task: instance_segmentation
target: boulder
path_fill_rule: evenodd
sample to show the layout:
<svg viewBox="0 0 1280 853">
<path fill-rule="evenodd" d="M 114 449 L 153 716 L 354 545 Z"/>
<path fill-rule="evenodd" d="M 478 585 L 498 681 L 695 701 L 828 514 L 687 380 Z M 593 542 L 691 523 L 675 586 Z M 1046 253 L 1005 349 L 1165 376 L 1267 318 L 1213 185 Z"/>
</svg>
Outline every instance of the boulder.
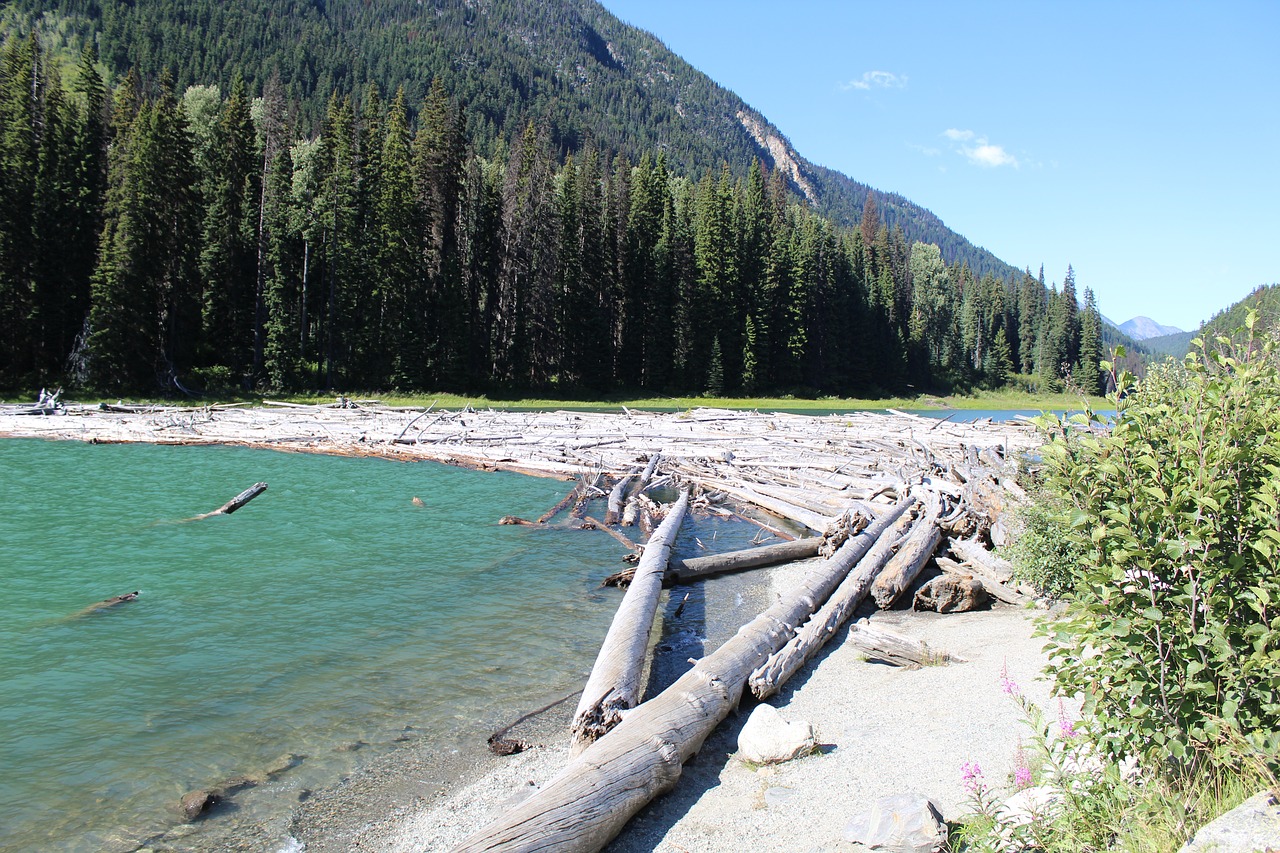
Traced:
<svg viewBox="0 0 1280 853">
<path fill-rule="evenodd" d="M 1023 789 L 1012 795 L 996 808 L 995 815 L 1003 834 L 1007 835 L 1015 828 L 1036 823 L 1046 823 L 1052 820 L 1061 807 L 1063 796 L 1061 788 L 1049 785 L 1041 785 Z"/>
<path fill-rule="evenodd" d="M 187 793 L 181 798 L 179 806 L 183 818 L 188 821 L 194 821 L 204 814 L 222 799 L 222 791 L 215 789 L 198 789 Z"/>
<path fill-rule="evenodd" d="M 739 756 L 745 760 L 760 764 L 781 763 L 812 752 L 816 745 L 816 740 L 812 725 L 803 721 L 785 722 L 775 707 L 762 703 L 754 709 L 739 734 L 738 743 Z"/>
<path fill-rule="evenodd" d="M 931 610 L 941 613 L 973 611 L 987 602 L 988 595 L 980 581 L 951 574 L 943 574 L 930 580 L 919 588 L 915 596 L 913 606 L 915 610 Z"/>
<path fill-rule="evenodd" d="M 869 809 L 854 816 L 843 831 L 845 840 L 876 850 L 884 850 L 893 853 L 935 853 L 946 848 L 948 831 L 937 804 L 919 793 L 902 793 L 878 799 Z"/>
<path fill-rule="evenodd" d="M 1280 799 L 1274 791 L 1261 791 L 1237 807 L 1202 827 L 1182 849 L 1179 853 L 1269 853 L 1280 850 Z"/>
</svg>

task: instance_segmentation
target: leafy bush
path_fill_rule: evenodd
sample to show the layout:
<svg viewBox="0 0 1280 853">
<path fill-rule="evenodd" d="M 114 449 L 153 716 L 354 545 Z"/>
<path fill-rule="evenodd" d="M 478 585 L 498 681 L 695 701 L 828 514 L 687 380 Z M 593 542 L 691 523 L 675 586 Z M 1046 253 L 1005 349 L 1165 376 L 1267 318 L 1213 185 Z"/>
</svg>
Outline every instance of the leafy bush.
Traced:
<svg viewBox="0 0 1280 853">
<path fill-rule="evenodd" d="M 1071 527 L 1067 522 L 1066 506 L 1062 499 L 1044 492 L 1033 503 L 1019 509 L 1017 515 L 1019 530 L 1017 537 L 1002 553 L 1013 563 L 1015 576 L 1021 581 L 1029 584 L 1042 594 L 1055 599 L 1065 599 L 1074 589 L 1080 575 L 1084 549 L 1073 540 Z"/>
<path fill-rule="evenodd" d="M 1050 672 L 1062 692 L 1083 694 L 1085 715 L 1100 742 L 1113 756 L 1130 755 L 1177 773 L 1241 763 L 1240 744 L 1261 751 L 1274 766 L 1280 717 L 1280 578 L 1276 558 L 1280 542 L 1280 380 L 1274 343 L 1255 340 L 1253 316 L 1236 343 L 1220 337 L 1209 346 L 1198 339 L 1181 365 L 1170 361 L 1131 389 L 1129 376 L 1117 376 L 1116 418 L 1110 432 L 1077 428 L 1095 416 L 1041 420 L 1050 438 L 1043 452 L 1048 488 L 1069 501 L 1072 540 L 1085 554 L 1075 596 L 1064 619 L 1049 626 Z"/>
</svg>

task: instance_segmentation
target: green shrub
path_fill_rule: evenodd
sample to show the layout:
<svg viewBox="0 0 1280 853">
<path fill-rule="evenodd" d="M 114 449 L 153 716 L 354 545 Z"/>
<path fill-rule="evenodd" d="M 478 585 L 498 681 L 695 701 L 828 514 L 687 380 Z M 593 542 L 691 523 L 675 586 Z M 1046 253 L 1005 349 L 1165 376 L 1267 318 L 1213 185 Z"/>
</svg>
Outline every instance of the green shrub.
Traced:
<svg viewBox="0 0 1280 853">
<path fill-rule="evenodd" d="M 1017 514 L 1019 529 L 1016 539 L 1002 552 L 1013 564 L 1016 578 L 1030 585 L 1043 595 L 1056 599 L 1066 598 L 1072 593 L 1081 574 L 1081 563 L 1085 551 L 1073 538 L 1065 502 L 1048 492 L 1038 495 L 1033 503 L 1018 509 Z"/>
<path fill-rule="evenodd" d="M 1276 558 L 1280 543 L 1280 379 L 1274 343 L 1255 340 L 1253 318 L 1236 343 L 1221 337 L 1209 345 L 1197 340 L 1181 365 L 1170 361 L 1130 389 L 1129 376 L 1118 376 L 1117 416 L 1109 432 L 1077 428 L 1094 415 L 1042 419 L 1049 440 L 1043 451 L 1047 488 L 1069 501 L 1072 540 L 1085 553 L 1074 597 L 1064 619 L 1049 626 L 1050 673 L 1061 692 L 1083 694 L 1085 717 L 1100 743 L 1114 756 L 1129 754 L 1177 773 L 1241 763 L 1240 743 L 1267 756 L 1274 768 L 1280 716 L 1280 578 Z"/>
</svg>

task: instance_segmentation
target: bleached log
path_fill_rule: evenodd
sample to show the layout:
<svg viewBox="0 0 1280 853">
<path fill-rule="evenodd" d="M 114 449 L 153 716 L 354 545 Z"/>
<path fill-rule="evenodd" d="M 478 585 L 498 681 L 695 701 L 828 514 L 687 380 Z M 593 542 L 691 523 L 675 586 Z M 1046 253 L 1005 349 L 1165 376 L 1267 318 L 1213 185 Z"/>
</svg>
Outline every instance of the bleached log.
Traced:
<svg viewBox="0 0 1280 853">
<path fill-rule="evenodd" d="M 914 668 L 966 661 L 944 650 L 933 649 L 926 643 L 895 632 L 873 626 L 864 618 L 852 625 L 847 639 L 871 658 L 899 666 Z"/>
<path fill-rule="evenodd" d="M 641 557 L 633 580 L 620 604 L 603 643 L 571 724 L 572 750 L 575 754 L 606 733 L 618 723 L 623 712 L 632 708 L 639 702 L 648 641 L 662 587 L 662 580 L 676 535 L 685 515 L 689 500 L 689 491 L 685 490 L 647 544 Z"/>
<path fill-rule="evenodd" d="M 831 516 L 823 516 L 792 504 L 760 493 L 743 485 L 716 479 L 701 478 L 706 487 L 715 489 L 735 498 L 754 505 L 783 518 L 799 523 L 816 532 L 823 533 L 831 520 Z"/>
<path fill-rule="evenodd" d="M 820 536 L 801 539 L 719 554 L 685 559 L 673 558 L 669 563 L 664 578 L 664 584 L 684 583 L 718 574 L 784 563 L 816 556 L 823 540 Z M 610 576 L 603 581 L 604 586 L 627 586 L 636 572 L 634 568 L 629 568 Z"/>
<path fill-rule="evenodd" d="M 925 513 L 917 520 L 912 530 L 895 555 L 872 584 L 871 594 L 879 608 L 886 609 L 892 606 L 913 583 L 940 543 L 942 535 L 937 523 L 937 509 L 932 506 L 927 506 Z"/>
<path fill-rule="evenodd" d="M 248 488 L 216 510 L 188 518 L 186 521 L 200 520 L 219 515 L 228 515 L 235 512 L 267 489 L 269 484 L 263 482 L 259 482 Z"/>
<path fill-rule="evenodd" d="M 774 695 L 841 627 L 865 597 L 872 583 L 893 555 L 895 545 L 911 526 L 912 518 L 909 512 L 917 501 L 912 497 L 890 509 L 893 524 L 886 529 L 822 607 L 796 634 L 788 643 L 751 674 L 749 681 L 753 695 L 762 700 Z"/>
<path fill-rule="evenodd" d="M 1001 583 L 1007 583 L 1013 579 L 1014 570 L 1011 563 L 989 551 L 980 542 L 970 539 L 952 538 L 948 540 L 949 550 L 963 561 L 976 568 L 982 573 Z"/>
<path fill-rule="evenodd" d="M 1002 602 L 1011 604 L 1020 605 L 1026 604 L 1031 598 L 1013 587 L 1000 582 L 988 575 L 980 569 L 970 565 L 957 563 L 953 560 L 942 557 L 936 557 L 935 562 L 944 572 L 970 578 L 979 582 L 990 596 Z"/>
<path fill-rule="evenodd" d="M 611 491 L 608 501 L 605 520 L 605 524 L 615 524 L 619 522 L 628 485 L 635 475 L 637 469 L 633 470 L 619 479 Z"/>
<path fill-rule="evenodd" d="M 711 654 L 697 663 L 664 692 L 629 712 L 615 729 L 573 759 L 559 774 L 531 796 L 454 848 L 455 853 L 557 851 L 561 853 L 593 853 L 603 848 L 646 803 L 675 786 L 684 765 L 711 732 L 737 704 L 750 673 L 789 638 L 796 627 L 827 597 L 849 570 L 865 554 L 888 524 L 886 514 L 847 542 L 835 556 L 816 565 L 803 580 Z"/>
<path fill-rule="evenodd" d="M 631 488 L 621 518 L 623 526 L 631 526 L 635 524 L 639 509 L 638 500 L 651 481 L 655 470 L 660 459 L 660 454 L 653 454 L 647 466 Z"/>
</svg>

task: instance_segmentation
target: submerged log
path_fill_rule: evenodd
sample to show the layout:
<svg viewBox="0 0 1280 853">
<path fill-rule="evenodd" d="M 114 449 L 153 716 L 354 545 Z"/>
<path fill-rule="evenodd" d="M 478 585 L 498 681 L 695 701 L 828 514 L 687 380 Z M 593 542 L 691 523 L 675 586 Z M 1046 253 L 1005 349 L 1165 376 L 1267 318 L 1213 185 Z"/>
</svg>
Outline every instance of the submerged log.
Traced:
<svg viewBox="0 0 1280 853">
<path fill-rule="evenodd" d="M 664 584 L 684 583 L 718 574 L 784 563 L 816 556 L 823 541 L 821 537 L 811 537 L 725 553 L 686 559 L 674 558 L 670 560 L 664 578 Z M 635 568 L 629 568 L 606 578 L 602 584 L 610 586 L 627 586 L 635 573 Z"/>
<path fill-rule="evenodd" d="M 615 615 L 597 658 L 571 724 L 572 750 L 575 754 L 605 734 L 617 724 L 623 712 L 635 707 L 640 699 L 645 657 L 670 552 L 688 506 L 689 492 L 685 490 L 663 522 L 650 538 L 639 561 L 634 578 Z"/>
<path fill-rule="evenodd" d="M 140 595 L 140 590 L 114 596 L 95 603 L 73 614 L 71 618 L 78 618 L 90 615 L 119 605 L 134 600 Z"/>
<path fill-rule="evenodd" d="M 909 497 L 890 511 L 892 526 L 886 529 L 822 607 L 787 644 L 751 674 L 749 684 L 754 695 L 762 700 L 774 695 L 839 629 L 858 607 L 876 578 L 893 555 L 895 545 L 911 526 L 912 518 L 908 511 L 917 501 Z"/>
<path fill-rule="evenodd" d="M 936 506 L 928 506 L 894 556 L 873 583 L 871 593 L 878 607 L 883 610 L 891 607 L 911 586 L 940 543 L 942 535 L 937 523 L 938 514 Z"/>
<path fill-rule="evenodd" d="M 847 542 L 837 554 L 814 567 L 803 580 L 710 655 L 699 661 L 669 688 L 628 713 L 613 731 L 587 748 L 537 792 L 454 848 L 457 853 L 478 853 L 482 851 L 557 851 L 561 853 L 583 853 L 602 849 L 646 803 L 675 786 L 684 765 L 720 721 L 736 707 L 749 674 L 792 635 L 795 625 L 807 617 L 872 545 L 888 525 L 882 516 L 863 532 Z"/>
<path fill-rule="evenodd" d="M 850 627 L 849 641 L 867 654 L 869 658 L 900 666 L 914 668 L 966 661 L 944 650 L 931 649 L 927 643 L 890 631 L 870 625 L 864 618 Z"/>
</svg>

